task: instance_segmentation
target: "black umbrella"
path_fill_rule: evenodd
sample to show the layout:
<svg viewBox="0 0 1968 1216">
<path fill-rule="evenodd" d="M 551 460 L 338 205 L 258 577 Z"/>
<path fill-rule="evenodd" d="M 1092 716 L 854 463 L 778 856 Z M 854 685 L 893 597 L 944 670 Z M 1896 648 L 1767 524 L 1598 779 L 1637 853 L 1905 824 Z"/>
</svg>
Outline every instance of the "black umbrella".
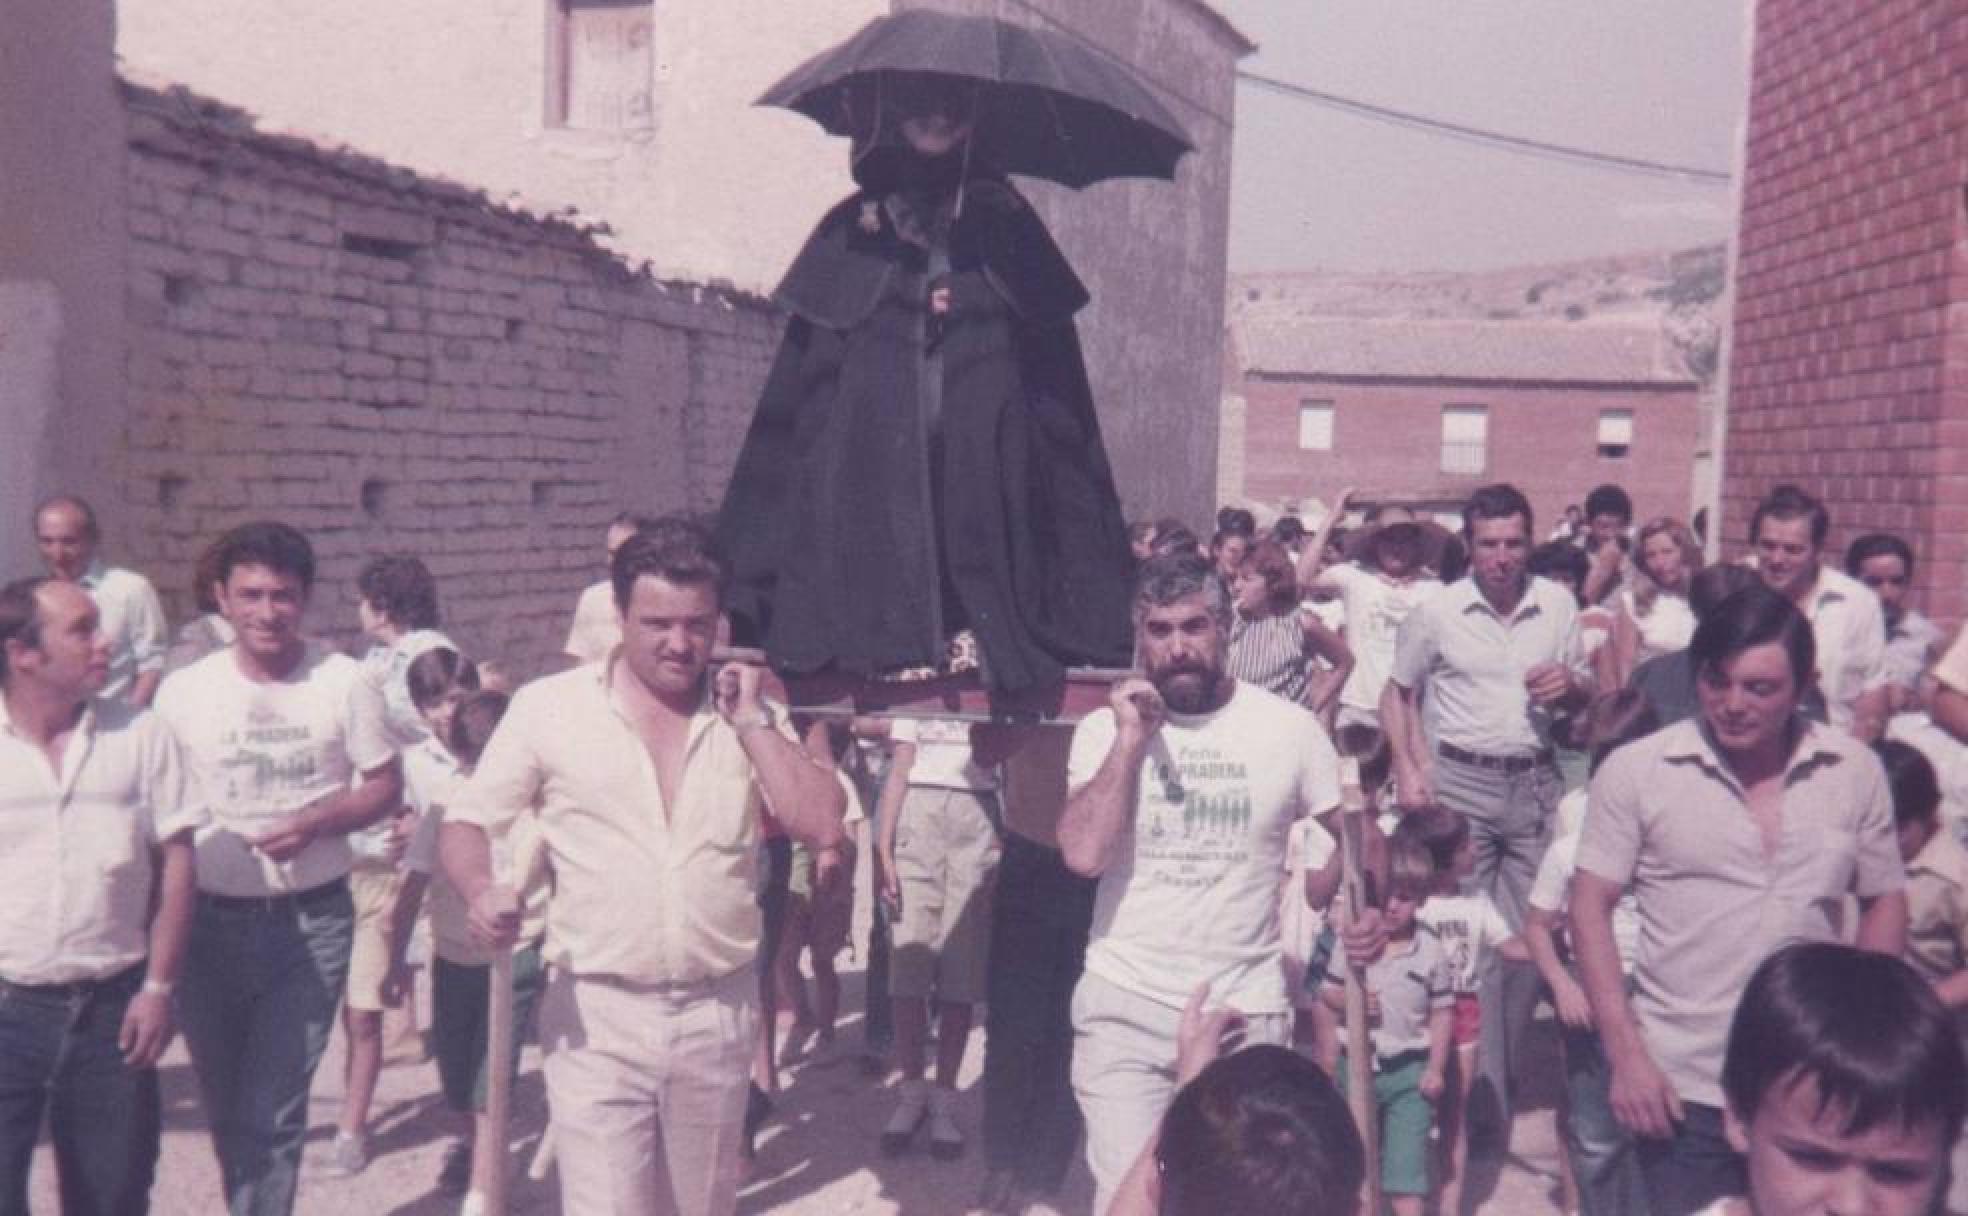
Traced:
<svg viewBox="0 0 1968 1216">
<path fill-rule="evenodd" d="M 1128 67 L 1064 34 L 983 17 L 969 17 L 933 10 L 910 10 L 874 20 L 848 41 L 807 61 L 766 92 L 758 103 L 793 109 L 814 119 L 832 134 L 865 139 L 883 120 L 883 105 L 906 89 L 910 77 L 952 78 L 977 84 L 972 142 L 980 158 L 1001 171 L 1043 178 L 1077 188 L 1114 177 L 1172 178 L 1178 158 L 1193 147 L 1179 124 Z"/>
</svg>

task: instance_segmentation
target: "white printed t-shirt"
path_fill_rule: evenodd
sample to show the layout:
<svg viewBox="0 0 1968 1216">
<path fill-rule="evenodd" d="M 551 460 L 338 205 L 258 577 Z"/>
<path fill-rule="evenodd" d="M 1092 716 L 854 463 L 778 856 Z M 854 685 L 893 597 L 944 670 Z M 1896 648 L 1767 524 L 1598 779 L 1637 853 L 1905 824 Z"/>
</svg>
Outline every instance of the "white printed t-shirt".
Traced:
<svg viewBox="0 0 1968 1216">
<path fill-rule="evenodd" d="M 1320 574 L 1316 584 L 1337 589 L 1344 605 L 1345 640 L 1356 661 L 1341 694 L 1341 705 L 1365 712 L 1377 712 L 1382 692 L 1392 670 L 1400 627 L 1414 608 L 1441 591 L 1443 584 L 1433 577 L 1419 577 L 1407 583 L 1396 583 L 1354 562 L 1331 565 Z"/>
<path fill-rule="evenodd" d="M 1456 995 L 1472 995 L 1478 991 L 1491 954 L 1498 945 L 1514 934 L 1490 896 L 1481 892 L 1467 895 L 1429 895 L 1416 912 L 1416 921 L 1435 931 L 1440 943 Z"/>
<path fill-rule="evenodd" d="M 406 800 L 419 816 L 417 827 L 404 853 L 403 869 L 430 877 L 426 905 L 434 953 L 446 962 L 466 966 L 490 965 L 496 952 L 479 944 L 470 929 L 470 905 L 450 882 L 438 862 L 438 838 L 447 807 L 456 803 L 470 777 L 448 750 L 431 738 L 403 752 Z M 503 883 L 517 882 L 517 854 L 531 851 L 538 832 L 535 819 L 522 815 L 507 832 L 488 838 L 494 879 Z M 549 884 L 539 883 L 525 893 L 519 939 L 522 943 L 538 941 L 544 933 Z"/>
<path fill-rule="evenodd" d="M 155 704 L 176 735 L 212 821 L 196 835 L 198 888 L 219 895 L 249 897 L 305 891 L 346 875 L 352 854 L 345 836 L 320 837 L 289 862 L 274 862 L 249 844 L 248 839 L 280 825 L 293 812 L 326 796 L 348 789 L 356 775 L 388 764 L 394 753 L 384 725 L 381 697 L 356 661 L 310 641 L 301 663 L 283 680 L 259 683 L 241 674 L 234 649 L 219 651 L 167 677 Z"/>
<path fill-rule="evenodd" d="M 1212 1004 L 1228 1004 L 1250 1015 L 1280 1014 L 1291 1008 L 1284 987 L 1278 901 L 1291 827 L 1302 816 L 1322 814 L 1338 804 L 1337 757 L 1323 729 L 1309 710 L 1241 681 L 1224 707 L 1205 715 L 1170 714 L 1142 762 L 1135 813 L 1116 843 L 1114 858 L 1099 880 L 1085 969 L 1120 988 L 1173 1008 L 1182 1008 L 1199 982 L 1209 981 Z M 1113 713 L 1105 707 L 1087 716 L 1075 730 L 1069 761 L 1069 790 L 1085 786 L 1102 766 L 1116 737 Z"/>
<path fill-rule="evenodd" d="M 998 775 L 995 769 L 975 763 L 968 723 L 931 719 L 896 718 L 891 725 L 891 743 L 912 745 L 916 750 L 909 774 L 909 785 L 986 792 L 998 789 Z"/>
</svg>

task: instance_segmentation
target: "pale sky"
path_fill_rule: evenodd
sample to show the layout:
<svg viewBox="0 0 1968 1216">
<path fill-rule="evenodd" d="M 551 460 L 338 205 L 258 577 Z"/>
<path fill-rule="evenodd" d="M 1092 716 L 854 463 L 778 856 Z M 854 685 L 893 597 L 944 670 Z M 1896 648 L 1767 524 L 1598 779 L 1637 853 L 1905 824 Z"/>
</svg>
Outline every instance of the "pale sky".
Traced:
<svg viewBox="0 0 1968 1216">
<path fill-rule="evenodd" d="M 1744 90 L 1748 0 L 1217 0 L 1218 5 L 1259 47 L 1242 69 L 1365 101 L 1536 139 L 1666 162 L 1732 171 Z M 1229 260 L 1232 271 L 1328 268 L 1350 270 L 1473 269 L 1689 246 L 1724 239 L 1733 220 L 1731 189 L 1533 158 L 1369 120 L 1245 84 L 1237 87 Z"/>
</svg>

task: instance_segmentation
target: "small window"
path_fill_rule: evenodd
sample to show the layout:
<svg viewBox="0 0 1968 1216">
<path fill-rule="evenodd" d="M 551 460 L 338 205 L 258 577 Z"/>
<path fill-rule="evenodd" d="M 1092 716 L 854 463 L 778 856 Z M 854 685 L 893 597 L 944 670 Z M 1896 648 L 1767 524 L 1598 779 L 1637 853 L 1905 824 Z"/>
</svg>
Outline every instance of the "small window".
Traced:
<svg viewBox="0 0 1968 1216">
<path fill-rule="evenodd" d="M 1482 474 L 1487 467 L 1487 405 L 1450 405 L 1443 407 L 1441 472 L 1455 474 Z"/>
<path fill-rule="evenodd" d="M 1334 404 L 1330 401 L 1304 401 L 1299 408 L 1298 431 L 1298 447 L 1303 450 L 1330 451 L 1333 447 L 1334 423 Z"/>
<path fill-rule="evenodd" d="M 551 126 L 594 131 L 643 131 L 653 127 L 653 0 L 551 0 L 547 122 Z"/>
<path fill-rule="evenodd" d="M 1620 459 L 1628 456 L 1632 445 L 1634 416 L 1632 410 L 1602 410 L 1598 417 L 1597 440 L 1597 455 L 1604 459 Z"/>
</svg>

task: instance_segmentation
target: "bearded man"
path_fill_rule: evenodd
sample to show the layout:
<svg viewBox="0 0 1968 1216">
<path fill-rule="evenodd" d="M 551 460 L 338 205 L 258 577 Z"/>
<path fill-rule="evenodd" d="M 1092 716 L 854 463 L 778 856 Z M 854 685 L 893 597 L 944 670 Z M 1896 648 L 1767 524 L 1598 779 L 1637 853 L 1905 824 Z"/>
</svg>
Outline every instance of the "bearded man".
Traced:
<svg viewBox="0 0 1968 1216">
<path fill-rule="evenodd" d="M 1191 554 L 1153 558 L 1142 567 L 1133 601 L 1136 653 L 1145 676 L 1116 682 L 1108 706 L 1089 715 L 1075 730 L 1068 767 L 1069 796 L 1057 833 L 1067 867 L 1099 880 L 1084 973 L 1074 995 L 1073 1085 L 1088 1129 L 1088 1159 L 1098 1189 L 1095 1210 L 1103 1212 L 1126 1170 L 1157 1127 L 1174 1092 L 1177 1030 L 1192 994 L 1207 987 L 1206 1004 L 1241 1011 L 1247 1044 L 1290 1042 L 1291 1005 L 1282 974 L 1278 892 L 1286 874 L 1287 839 L 1295 820 L 1330 812 L 1339 801 L 1337 755 L 1317 719 L 1304 707 L 1225 674 L 1230 604 L 1209 563 Z"/>
</svg>

